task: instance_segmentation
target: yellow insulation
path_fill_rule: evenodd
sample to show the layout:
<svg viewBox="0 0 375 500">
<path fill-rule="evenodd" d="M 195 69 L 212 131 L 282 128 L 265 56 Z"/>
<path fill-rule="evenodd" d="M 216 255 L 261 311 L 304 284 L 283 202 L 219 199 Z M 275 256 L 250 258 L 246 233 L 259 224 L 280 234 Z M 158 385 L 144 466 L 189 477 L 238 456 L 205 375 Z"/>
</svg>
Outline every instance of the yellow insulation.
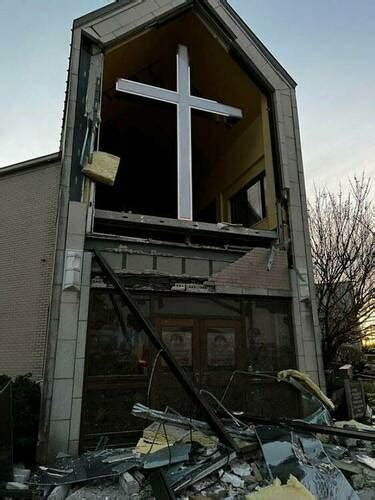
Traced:
<svg viewBox="0 0 375 500">
<path fill-rule="evenodd" d="M 297 370 L 291 369 L 287 369 L 289 370 L 284 370 L 279 372 L 277 377 L 279 381 L 286 379 L 290 377 L 295 379 L 302 383 L 307 389 L 311 392 L 327 407 L 331 410 L 335 410 L 335 405 L 311 379 L 309 376 L 304 373 Z"/>
<path fill-rule="evenodd" d="M 294 476 L 290 475 L 288 482 L 283 486 L 278 478 L 276 478 L 272 485 L 263 488 L 256 492 L 246 495 L 246 500 L 317 500 Z"/>
<path fill-rule="evenodd" d="M 99 151 L 94 151 L 92 155 L 92 159 L 91 164 L 87 162 L 82 170 L 83 173 L 89 177 L 94 180 L 108 185 L 113 186 L 117 173 L 120 161 L 120 158 L 114 155 L 107 153 Z"/>
</svg>

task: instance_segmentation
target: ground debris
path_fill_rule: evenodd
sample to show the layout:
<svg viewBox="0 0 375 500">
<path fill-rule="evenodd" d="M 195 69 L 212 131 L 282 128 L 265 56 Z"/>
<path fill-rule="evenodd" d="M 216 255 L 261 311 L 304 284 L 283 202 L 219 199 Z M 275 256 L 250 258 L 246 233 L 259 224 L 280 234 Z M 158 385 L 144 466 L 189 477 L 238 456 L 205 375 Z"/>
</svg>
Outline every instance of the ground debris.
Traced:
<svg viewBox="0 0 375 500">
<path fill-rule="evenodd" d="M 136 479 L 130 473 L 126 472 L 120 476 L 119 482 L 122 489 L 125 494 L 129 496 L 134 495 L 138 495 L 140 491 L 140 485 Z"/>
<path fill-rule="evenodd" d="M 161 412 L 137 405 L 136 412 L 152 422 L 144 429 L 142 437 L 134 448 L 105 449 L 88 452 L 76 458 L 65 455 L 60 455 L 52 465 L 39 467 L 30 479 L 30 483 L 41 490 L 48 488 L 51 499 L 65 499 L 76 500 L 106 498 L 110 500 L 127 498 L 132 500 L 161 499 L 249 499 L 289 499 L 300 498 L 324 500 L 358 500 L 357 491 L 375 486 L 375 453 L 374 444 L 356 441 L 357 448 L 348 448 L 338 444 L 339 440 L 332 437 L 329 442 L 323 444 L 315 435 L 307 432 L 297 432 L 281 426 L 250 425 L 235 418 L 223 419 L 226 431 L 241 444 L 239 453 L 225 446 L 204 422 L 166 412 Z"/>
<path fill-rule="evenodd" d="M 129 497 L 124 492 L 119 484 L 110 484 L 106 483 L 100 484 L 89 484 L 84 486 L 77 489 L 66 497 L 66 500 L 97 500 L 101 499 L 112 500 L 127 500 Z"/>
</svg>

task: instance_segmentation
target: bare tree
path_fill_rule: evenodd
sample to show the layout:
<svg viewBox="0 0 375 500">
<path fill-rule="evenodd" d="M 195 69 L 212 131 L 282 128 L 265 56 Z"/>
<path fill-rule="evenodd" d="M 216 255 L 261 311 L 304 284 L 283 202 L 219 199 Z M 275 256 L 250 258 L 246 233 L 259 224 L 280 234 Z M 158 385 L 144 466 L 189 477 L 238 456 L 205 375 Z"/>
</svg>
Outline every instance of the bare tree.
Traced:
<svg viewBox="0 0 375 500">
<path fill-rule="evenodd" d="M 321 322 L 323 342 L 323 353 L 326 365 L 334 360 L 340 346 L 344 344 L 355 344 L 368 334 L 371 327 L 370 317 L 375 314 L 374 309 L 374 204 L 371 198 L 371 179 L 362 175 L 361 179 L 355 176 L 346 195 L 340 186 L 337 194 L 330 192 L 326 189 L 320 190 L 315 189 L 315 194 L 309 205 L 309 219 L 312 255 L 317 293 L 319 317 Z"/>
</svg>

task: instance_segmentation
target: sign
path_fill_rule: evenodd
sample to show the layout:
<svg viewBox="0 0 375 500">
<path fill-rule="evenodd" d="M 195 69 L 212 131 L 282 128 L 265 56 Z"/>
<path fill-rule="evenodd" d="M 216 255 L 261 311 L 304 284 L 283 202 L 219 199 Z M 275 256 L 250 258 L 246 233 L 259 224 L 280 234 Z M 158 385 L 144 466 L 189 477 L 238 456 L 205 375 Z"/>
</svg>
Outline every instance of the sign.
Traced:
<svg viewBox="0 0 375 500">
<path fill-rule="evenodd" d="M 170 328 L 167 327 L 162 329 L 162 338 L 164 342 L 176 360 L 181 366 L 188 367 L 192 366 L 192 331 L 187 331 L 182 328 L 180 329 L 172 327 Z M 166 366 L 165 362 L 162 363 Z"/>
<path fill-rule="evenodd" d="M 355 380 L 357 381 L 349 380 L 344 381 L 345 386 L 345 390 L 346 398 L 348 409 L 349 417 L 352 419 L 359 419 L 364 417 L 366 413 L 366 404 L 364 391 L 363 384 L 362 380 Z"/>
<path fill-rule="evenodd" d="M 209 328 L 207 335 L 207 359 L 209 367 L 234 367 L 235 363 L 235 330 L 231 328 Z"/>
</svg>

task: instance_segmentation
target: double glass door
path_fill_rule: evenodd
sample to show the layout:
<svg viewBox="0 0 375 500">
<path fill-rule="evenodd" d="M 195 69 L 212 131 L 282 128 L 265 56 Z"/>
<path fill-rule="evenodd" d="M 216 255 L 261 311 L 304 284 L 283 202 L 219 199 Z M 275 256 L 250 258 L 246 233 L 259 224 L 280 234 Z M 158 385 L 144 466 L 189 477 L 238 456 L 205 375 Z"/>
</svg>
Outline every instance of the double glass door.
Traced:
<svg viewBox="0 0 375 500">
<path fill-rule="evenodd" d="M 160 336 L 178 362 L 190 376 L 198 388 L 201 389 L 206 398 L 216 407 L 215 401 L 210 395 L 220 399 L 234 370 L 242 365 L 241 361 L 240 336 L 240 321 L 231 319 L 222 319 L 160 318 L 156 320 L 157 331 Z M 153 385 L 153 399 L 159 408 L 169 407 L 174 408 L 187 415 L 192 414 L 191 402 L 178 382 L 165 364 L 163 360 L 159 360 L 155 376 L 155 381 Z"/>
</svg>

